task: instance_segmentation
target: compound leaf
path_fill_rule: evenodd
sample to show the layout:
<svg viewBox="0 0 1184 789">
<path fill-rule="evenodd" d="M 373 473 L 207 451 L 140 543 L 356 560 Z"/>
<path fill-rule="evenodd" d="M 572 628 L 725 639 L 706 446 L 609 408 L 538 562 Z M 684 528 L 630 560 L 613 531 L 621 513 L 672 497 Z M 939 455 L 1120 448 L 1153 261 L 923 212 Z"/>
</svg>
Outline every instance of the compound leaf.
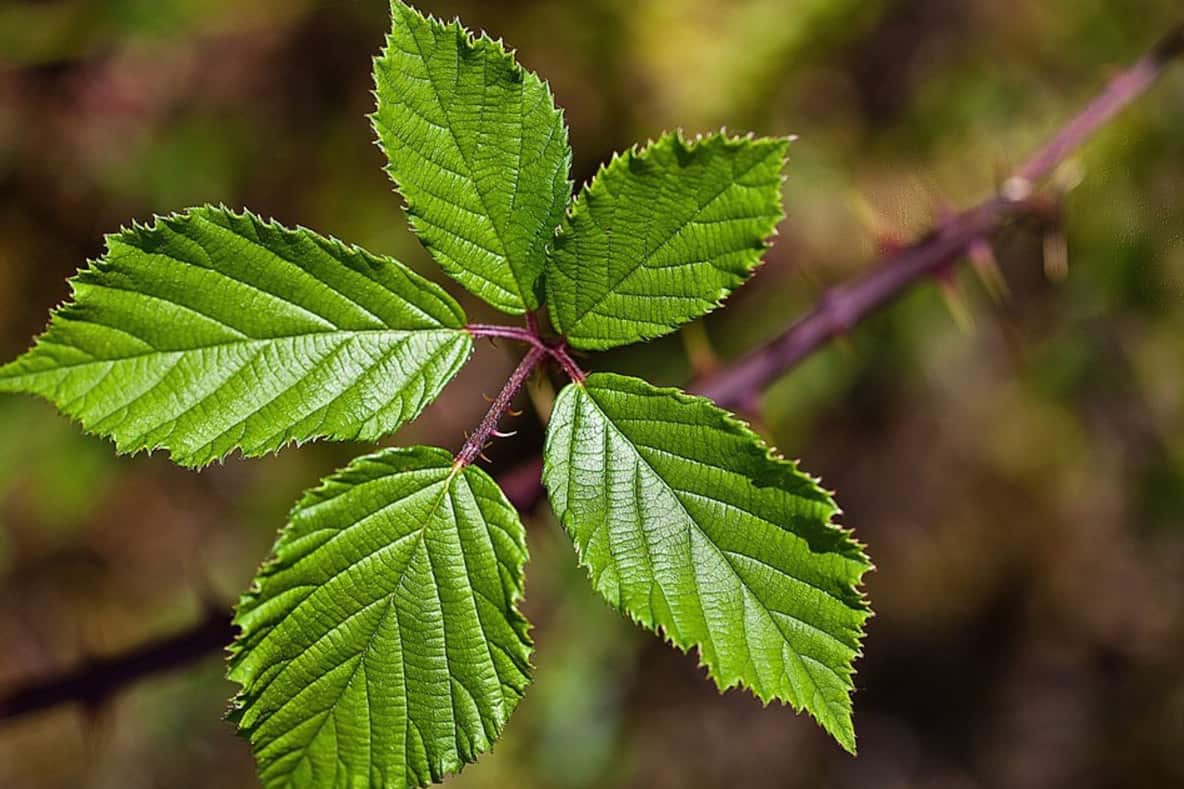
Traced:
<svg viewBox="0 0 1184 789">
<path fill-rule="evenodd" d="M 235 621 L 242 633 L 231 648 L 229 677 L 243 686 L 229 713 L 254 747 L 264 787 L 372 787 L 382 789 L 425 786 L 475 760 L 498 737 L 530 679 L 528 624 L 518 610 L 527 555 L 523 524 L 494 481 L 480 469 L 457 466 L 443 449 L 390 449 L 358 460 L 303 497 L 251 590 L 240 602 Z"/>
<path fill-rule="evenodd" d="M 686 651 L 695 646 L 719 688 L 746 685 L 763 701 L 780 700 L 810 712 L 842 746 L 854 752 L 850 694 L 853 688 L 853 660 L 859 653 L 863 624 L 870 613 L 858 586 L 869 564 L 860 546 L 830 520 L 839 512 L 832 498 L 792 463 L 777 458 L 744 424 L 708 401 L 618 375 L 594 374 L 582 385 L 572 384 L 559 396 L 548 430 L 544 478 L 553 507 L 571 536 L 598 592 L 615 606 Z"/>
<path fill-rule="evenodd" d="M 781 205 L 782 172 L 789 140 L 736 138 L 715 134 L 690 143 L 673 133 L 640 150 L 631 150 L 614 158 L 580 193 L 557 234 L 544 274 L 552 323 L 576 348 L 600 350 L 661 336 L 717 307 L 722 299 L 746 280 L 758 263 L 783 213 Z"/>
<path fill-rule="evenodd" d="M 27 354 L 0 369 L 0 391 L 36 393 L 48 399 L 90 431 L 113 438 L 121 452 L 166 448 L 178 463 L 196 468 L 238 449 L 251 457 L 276 450 L 289 442 L 320 438 L 374 440 L 417 416 L 467 360 L 472 348 L 461 309 L 443 290 L 389 258 L 380 258 L 303 229 L 293 230 L 221 208 L 203 207 L 107 237 L 107 255 L 73 278 L 73 300 L 55 312 L 48 330 Z"/>
<path fill-rule="evenodd" d="M 413 227 L 447 273 L 480 298 L 502 311 L 517 314 L 539 307 L 539 279 L 544 263 L 544 250 L 560 222 L 572 190 L 569 174 L 571 157 L 566 126 L 545 81 L 521 67 L 499 42 L 470 34 L 457 22 L 446 25 L 395 0 L 392 4 L 393 26 L 385 51 L 374 63 L 378 106 L 372 120 L 389 161 L 389 172 L 405 197 Z"/>
</svg>

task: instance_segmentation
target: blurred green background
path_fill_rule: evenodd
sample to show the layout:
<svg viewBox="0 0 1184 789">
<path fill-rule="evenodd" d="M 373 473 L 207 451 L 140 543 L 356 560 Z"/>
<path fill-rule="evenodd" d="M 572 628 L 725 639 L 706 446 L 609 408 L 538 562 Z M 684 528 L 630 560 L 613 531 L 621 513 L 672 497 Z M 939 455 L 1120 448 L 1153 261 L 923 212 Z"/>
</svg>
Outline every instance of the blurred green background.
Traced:
<svg viewBox="0 0 1184 789">
<path fill-rule="evenodd" d="M 925 285 L 777 384 L 750 417 L 788 454 L 825 479 L 879 567 L 868 583 L 875 609 L 854 694 L 861 755 L 850 759 L 808 719 L 734 691 L 720 697 L 695 661 L 631 626 L 590 594 L 567 541 L 544 506 L 529 516 L 528 612 L 535 623 L 537 679 L 495 752 L 448 783 L 457 787 L 1184 787 L 1184 202 L 1184 67 L 1093 142 L 1071 168 L 1085 180 L 1065 197 L 1060 220 L 1024 221 L 1002 235 L 996 249 L 1012 295 L 997 306 L 971 273 L 959 276 L 973 327 L 960 327 L 935 287 Z M 616 150 L 672 127 L 798 134 L 785 195 L 790 215 L 760 277 L 694 333 L 588 360 L 669 384 L 687 380 L 703 335 L 724 360 L 777 332 L 831 284 L 859 274 L 887 240 L 914 238 L 945 208 L 977 200 L 1106 80 L 1184 15 L 1179 0 L 422 0 L 422 8 L 501 36 L 551 82 L 570 123 L 578 182 Z M 350 240 L 435 272 L 408 230 L 369 130 L 370 64 L 389 21 L 383 0 L 0 0 L 0 360 L 16 357 L 67 293 L 66 276 L 102 250 L 102 236 L 132 219 L 219 201 Z M 37 400 L 4 397 L 0 415 L 0 689 L 188 626 L 208 600 L 226 606 L 245 585 L 299 492 L 365 448 L 324 444 L 190 474 L 157 457 L 120 458 Z M 0 787 L 255 787 L 250 751 L 220 718 L 231 689 L 214 654 L 190 669 L 150 680 L 96 709 L 63 708 L 0 726 Z M 458 447 L 515 361 L 510 348 L 485 345 L 440 401 L 393 441 Z M 536 452 L 542 428 L 529 412 L 518 437 L 495 448 L 500 468 Z M 450 284 L 475 320 L 500 320 Z M 1067 247 L 1068 276 L 1047 274 Z"/>
</svg>

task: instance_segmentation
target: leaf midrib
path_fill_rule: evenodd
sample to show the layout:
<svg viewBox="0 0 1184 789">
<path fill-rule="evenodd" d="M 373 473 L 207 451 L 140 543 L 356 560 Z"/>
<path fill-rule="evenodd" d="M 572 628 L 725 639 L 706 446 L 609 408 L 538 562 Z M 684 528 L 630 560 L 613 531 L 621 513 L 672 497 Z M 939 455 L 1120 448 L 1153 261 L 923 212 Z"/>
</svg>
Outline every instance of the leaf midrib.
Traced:
<svg viewBox="0 0 1184 789">
<path fill-rule="evenodd" d="M 631 447 L 638 458 L 656 477 L 678 502 L 689 521 L 703 537 L 707 539 L 717 551 L 723 552 L 709 533 L 700 526 L 697 520 L 690 513 L 682 499 L 682 495 L 687 495 L 705 498 L 731 509 L 736 510 L 766 525 L 776 528 L 783 528 L 761 516 L 736 504 L 702 494 L 673 487 L 665 478 L 637 448 L 640 447 L 661 452 L 693 464 L 698 464 L 734 475 L 726 469 L 664 450 L 660 450 L 635 440 L 622 430 L 604 410 L 592 394 L 585 387 L 585 392 L 610 427 Z M 780 570 L 781 574 L 823 594 L 847 608 L 846 602 L 828 590 L 810 581 Z M 741 582 L 748 586 L 743 577 L 735 569 L 729 560 L 728 564 Z M 756 561 L 762 561 L 749 556 Z"/>
<path fill-rule="evenodd" d="M 257 251 L 296 269 L 325 289 L 331 292 L 380 323 L 384 321 L 369 308 L 334 284 L 318 277 L 297 257 L 290 256 L 256 238 L 248 236 L 211 218 L 209 210 L 202 208 L 190 212 L 191 221 L 237 243 L 243 243 Z M 184 266 L 217 275 L 231 282 L 277 300 L 289 307 L 333 326 L 333 321 L 313 308 L 293 301 L 290 297 L 237 277 L 219 267 L 203 265 L 165 251 L 147 251 L 128 242 L 128 247 L 148 256 L 159 256 Z M 309 238 L 323 254 L 338 263 L 345 263 L 334 256 L 334 251 L 371 258 L 385 265 L 391 262 L 372 255 L 359 248 L 350 246 L 331 238 L 321 238 L 309 230 Z M 436 315 L 430 313 L 387 285 L 345 264 L 348 270 L 378 285 L 402 305 L 411 309 L 427 319 L 442 322 Z M 261 222 L 248 212 L 245 216 L 257 230 L 268 230 L 283 235 L 300 235 L 303 228 L 292 231 L 274 224 Z M 91 287 L 101 287 L 146 295 L 134 290 L 116 288 L 109 284 L 86 283 Z M 191 306 L 173 301 L 178 306 L 190 309 L 205 318 L 220 323 L 218 319 L 200 312 Z M 124 255 L 110 254 L 107 259 L 112 264 Z M 182 234 L 185 239 L 201 245 L 197 240 Z M 232 330 L 242 332 L 236 327 L 223 324 Z M 226 213 L 231 219 L 236 218 L 232 211 Z M 167 297 L 157 297 L 167 301 Z"/>
<path fill-rule="evenodd" d="M 353 669 L 349 678 L 325 712 L 325 717 L 309 741 L 296 765 L 302 764 L 309 756 L 311 746 L 320 735 L 326 720 L 334 714 L 356 676 L 358 670 L 364 663 L 383 621 L 393 612 L 397 620 L 398 615 L 395 597 L 426 538 L 426 534 L 433 524 L 444 500 L 448 494 L 459 469 L 454 469 L 439 482 L 441 489 L 425 517 L 424 525 L 415 532 L 404 535 L 399 539 L 405 539 L 414 535 L 414 545 L 409 549 L 407 561 L 401 568 L 388 593 L 384 596 L 388 603 L 387 609 L 379 619 L 378 624 L 369 636 L 366 644 L 356 655 L 358 662 Z M 400 641 L 400 655 L 405 656 L 405 646 L 401 629 L 397 626 L 395 630 Z M 265 693 L 292 663 L 285 668 L 269 681 L 260 694 Z M 404 701 L 409 695 L 405 667 L 402 674 Z M 412 721 L 408 707 L 404 703 L 403 716 L 406 721 Z M 284 778 L 289 779 L 296 767 L 284 774 Z M 429 553 L 427 561 L 431 562 Z"/>
<path fill-rule="evenodd" d="M 773 612 L 736 568 L 731 558 L 702 527 L 689 511 L 679 495 L 680 491 L 669 484 L 663 475 L 656 470 L 647 458 L 638 451 L 635 442 L 617 426 L 587 389 L 586 394 L 605 420 L 606 426 L 615 432 L 628 443 L 640 463 L 646 467 L 678 503 L 686 518 L 689 527 L 698 533 L 727 566 L 738 583 L 760 607 L 767 619 L 781 636 L 783 641 L 795 657 L 801 660 L 809 656 L 794 649 L 789 636 L 778 621 Z M 814 662 L 818 663 L 843 681 L 842 677 L 831 667 L 814 658 Z M 816 691 L 820 693 L 821 689 L 808 672 L 804 672 Z M 824 590 L 819 590 L 842 605 L 843 601 Z M 690 572 L 697 585 L 697 575 L 693 566 Z M 709 638 L 710 633 L 705 620 L 704 631 Z M 798 702 L 805 705 L 805 698 Z M 744 645 L 749 649 L 747 638 Z M 796 578 L 783 571 L 786 576 Z"/>
<path fill-rule="evenodd" d="M 727 181 L 723 187 L 710 198 L 698 206 L 691 216 L 676 228 L 661 242 L 651 250 L 643 251 L 643 255 L 594 302 L 579 315 L 568 329 L 568 331 L 579 327 L 588 315 L 592 313 L 604 303 L 624 282 L 632 277 L 640 270 L 649 268 L 648 262 L 671 243 L 712 204 L 731 188 L 740 185 L 739 180 L 750 173 L 766 161 L 767 157 L 761 157 L 742 172 L 733 174 L 732 179 Z M 588 207 L 589 217 L 592 210 Z"/>
<path fill-rule="evenodd" d="M 157 356 L 175 356 L 237 346 L 254 347 L 271 343 L 316 337 L 346 340 L 366 336 L 387 335 L 400 338 L 408 335 L 431 334 L 438 333 L 460 337 L 467 334 L 464 329 L 441 327 L 426 329 L 392 329 L 338 330 L 288 334 L 259 338 L 236 339 L 172 350 L 159 349 L 107 358 L 95 358 L 90 360 L 57 365 L 44 369 L 14 374 L 8 370 L 20 360 L 0 368 L 0 381 L 51 374 L 58 371 L 76 369 L 94 365 L 112 364 Z M 82 351 L 77 347 L 58 342 L 43 340 L 38 347 L 54 346 L 65 348 L 71 351 Z M 97 325 L 92 323 L 81 322 L 81 325 Z"/>
<path fill-rule="evenodd" d="M 438 105 L 447 121 L 448 131 L 461 158 L 469 172 L 467 177 L 479 199 L 482 207 L 488 216 L 496 238 L 501 247 L 517 291 L 516 295 L 525 308 L 527 303 L 523 285 L 519 279 L 517 269 L 510 258 L 511 250 L 505 239 L 503 232 L 495 216 L 490 210 L 486 195 L 481 188 L 475 175 L 475 170 L 456 133 L 451 116 L 444 102 L 443 97 L 434 77 L 421 43 L 410 26 L 407 32 L 414 43 L 420 59 L 424 64 L 428 82 Z M 484 98 L 487 94 L 488 84 L 487 79 L 482 86 L 482 114 L 484 111 Z M 488 52 L 482 52 L 482 61 L 483 69 L 488 70 Z M 457 50 L 458 62 L 460 57 L 459 46 Z M 522 134 L 521 123 L 518 132 Z"/>
</svg>

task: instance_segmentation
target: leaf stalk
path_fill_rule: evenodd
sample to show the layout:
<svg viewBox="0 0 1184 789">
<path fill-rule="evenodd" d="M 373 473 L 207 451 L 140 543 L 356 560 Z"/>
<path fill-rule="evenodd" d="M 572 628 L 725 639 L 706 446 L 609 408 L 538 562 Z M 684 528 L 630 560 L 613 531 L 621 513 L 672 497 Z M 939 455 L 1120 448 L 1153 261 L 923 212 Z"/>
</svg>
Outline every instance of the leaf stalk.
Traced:
<svg viewBox="0 0 1184 789">
<path fill-rule="evenodd" d="M 479 426 L 469 437 L 457 456 L 455 466 L 461 468 L 470 465 L 481 456 L 487 444 L 498 431 L 500 421 L 510 411 L 513 401 L 529 377 L 548 354 L 547 348 L 541 344 L 533 346 L 524 357 L 492 404 Z"/>
<path fill-rule="evenodd" d="M 527 314 L 528 327 L 519 327 L 484 324 L 470 324 L 465 329 L 471 336 L 493 339 L 506 339 L 528 344 L 556 362 L 568 377 L 577 384 L 582 383 L 586 378 L 586 373 L 581 369 L 572 356 L 569 348 L 563 340 L 550 340 L 542 336 L 537 319 L 533 314 Z"/>
</svg>

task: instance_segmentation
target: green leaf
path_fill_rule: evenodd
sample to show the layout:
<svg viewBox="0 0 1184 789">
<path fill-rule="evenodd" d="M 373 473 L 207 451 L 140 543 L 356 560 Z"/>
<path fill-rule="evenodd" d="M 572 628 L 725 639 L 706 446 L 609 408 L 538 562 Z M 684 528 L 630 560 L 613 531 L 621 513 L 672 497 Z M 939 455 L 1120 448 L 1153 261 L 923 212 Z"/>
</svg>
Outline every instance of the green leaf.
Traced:
<svg viewBox="0 0 1184 789">
<path fill-rule="evenodd" d="M 499 42 L 470 34 L 457 22 L 446 25 L 395 0 L 392 4 L 393 28 L 384 53 L 374 62 L 378 106 L 372 120 L 390 164 L 388 171 L 405 197 L 413 227 L 447 273 L 480 298 L 502 311 L 517 314 L 539 307 L 539 277 L 543 269 L 545 245 L 550 242 L 573 190 L 569 175 L 571 157 L 566 126 L 545 82 L 520 66 Z"/>
<path fill-rule="evenodd" d="M 55 312 L 49 328 L 29 353 L 0 369 L 0 391 L 34 393 L 47 398 L 91 432 L 114 438 L 120 452 L 166 448 L 180 465 L 201 466 L 238 449 L 250 456 L 265 454 L 292 442 L 318 438 L 375 440 L 417 416 L 461 367 L 473 349 L 462 311 L 445 292 L 400 264 L 303 230 L 290 230 L 221 208 L 204 207 L 107 237 L 108 254 L 72 279 L 73 300 Z"/>
<path fill-rule="evenodd" d="M 420 447 L 388 450 L 357 460 L 300 501 L 252 589 L 241 601 L 235 620 L 242 633 L 231 649 L 229 678 L 243 686 L 229 713 L 253 745 L 264 787 L 421 787 L 458 770 L 491 747 L 523 693 L 531 675 L 528 624 L 518 610 L 527 555 L 523 524 L 494 481 L 477 467 L 458 467 L 444 450 Z"/>
<path fill-rule="evenodd" d="M 680 135 L 667 135 L 642 150 L 631 150 L 614 158 L 581 192 L 558 232 L 545 273 L 548 303 L 553 324 L 578 349 L 600 350 L 661 336 L 717 307 L 723 298 L 746 280 L 760 261 L 769 239 L 783 216 L 781 205 L 782 172 L 789 140 L 736 138 L 716 134 L 688 144 Z"/>
<path fill-rule="evenodd" d="M 744 684 L 763 701 L 780 700 L 809 711 L 845 748 L 854 752 L 855 740 L 851 718 L 852 662 L 859 653 L 863 625 L 870 613 L 858 586 L 869 564 L 860 546 L 830 520 L 839 512 L 831 497 L 791 462 L 777 458 L 744 424 L 708 401 L 618 375 L 594 374 L 582 385 L 570 385 L 559 397 L 548 429 L 544 478 L 554 510 L 572 537 L 597 591 L 615 606 L 686 651 L 696 646 L 709 673 L 722 689 Z"/>
</svg>

